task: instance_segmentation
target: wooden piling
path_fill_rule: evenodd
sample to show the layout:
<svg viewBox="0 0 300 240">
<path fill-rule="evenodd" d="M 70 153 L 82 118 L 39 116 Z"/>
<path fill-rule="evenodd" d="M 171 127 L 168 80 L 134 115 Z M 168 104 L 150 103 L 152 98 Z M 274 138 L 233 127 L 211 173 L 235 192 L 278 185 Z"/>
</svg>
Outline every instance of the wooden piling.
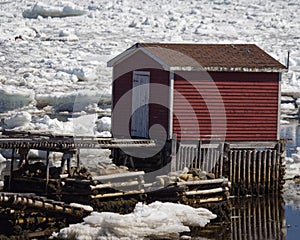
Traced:
<svg viewBox="0 0 300 240">
<path fill-rule="evenodd" d="M 47 151 L 46 154 L 46 177 L 45 192 L 47 196 L 48 192 L 48 188 L 49 180 L 49 174 L 50 176 L 49 172 L 50 166 L 49 155 L 49 151 Z"/>
</svg>

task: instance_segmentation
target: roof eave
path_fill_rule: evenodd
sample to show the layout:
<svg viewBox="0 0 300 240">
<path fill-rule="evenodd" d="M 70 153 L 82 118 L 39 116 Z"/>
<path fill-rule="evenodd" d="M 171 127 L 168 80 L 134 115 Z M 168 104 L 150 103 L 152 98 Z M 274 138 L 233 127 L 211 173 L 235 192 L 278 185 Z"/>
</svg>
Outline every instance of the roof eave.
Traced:
<svg viewBox="0 0 300 240">
<path fill-rule="evenodd" d="M 137 51 L 137 48 L 134 48 L 132 47 L 128 49 L 118 55 L 107 62 L 107 67 L 112 67 L 117 63 L 129 57 Z"/>
<path fill-rule="evenodd" d="M 268 68 L 268 67 L 262 68 L 258 68 L 238 67 L 202 67 L 196 66 L 198 67 L 192 66 L 172 66 L 171 68 L 170 66 L 170 71 L 200 71 L 219 72 L 285 72 L 289 71 L 285 68 L 271 68 L 273 67 Z"/>
<path fill-rule="evenodd" d="M 130 48 L 126 50 L 109 61 L 107 63 L 107 67 L 113 67 L 117 64 L 123 61 L 131 56 L 135 53 L 140 50 L 141 51 L 148 56 L 161 65 L 163 69 L 169 71 L 171 67 L 159 58 L 153 54 L 145 48 L 139 44 L 135 44 Z"/>
</svg>

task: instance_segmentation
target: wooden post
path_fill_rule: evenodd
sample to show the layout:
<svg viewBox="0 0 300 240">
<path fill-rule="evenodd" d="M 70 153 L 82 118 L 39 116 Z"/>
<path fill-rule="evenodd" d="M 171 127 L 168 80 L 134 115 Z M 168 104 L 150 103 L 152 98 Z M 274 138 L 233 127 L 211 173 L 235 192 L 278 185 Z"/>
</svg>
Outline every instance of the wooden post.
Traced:
<svg viewBox="0 0 300 240">
<path fill-rule="evenodd" d="M 229 154 L 229 169 L 230 167 L 229 175 L 232 188 L 231 186 L 231 188 L 234 193 L 235 186 L 234 175 L 233 177 L 234 173 L 234 169 L 233 156 L 233 151 L 231 151 L 227 154 Z"/>
<path fill-rule="evenodd" d="M 80 149 L 78 148 L 76 152 L 77 168 L 78 170 L 80 167 Z"/>
<path fill-rule="evenodd" d="M 222 153 L 221 166 L 220 175 L 223 176 L 224 176 L 230 179 L 230 170 L 231 168 L 229 159 L 230 145 L 228 143 L 224 143 L 222 150 L 221 148 Z"/>
<path fill-rule="evenodd" d="M 261 191 L 262 193 L 266 193 L 267 177 L 267 153 L 265 149 L 263 152 L 262 150 L 262 187 Z"/>
<path fill-rule="evenodd" d="M 202 156 L 201 149 L 201 140 L 198 141 L 197 152 L 197 165 L 196 165 L 198 169 L 201 169 L 202 171 L 201 166 L 201 160 Z"/>
<path fill-rule="evenodd" d="M 272 170 L 271 166 L 272 154 L 271 150 L 268 150 L 267 153 L 267 189 L 270 194 L 271 187 L 271 183 L 270 185 L 271 179 L 271 170 Z"/>
<path fill-rule="evenodd" d="M 276 191 L 276 150 L 272 150 L 272 163 L 271 161 L 272 168 L 271 166 L 272 171 L 271 184 L 273 193 L 276 193 L 277 189 Z"/>
<path fill-rule="evenodd" d="M 257 163 L 258 163 L 256 171 L 257 171 L 257 192 L 259 196 L 261 189 L 261 174 L 262 170 L 261 163 L 262 163 L 261 158 L 262 160 L 261 155 L 261 151 L 258 151 L 257 154 Z"/>
<path fill-rule="evenodd" d="M 173 172 L 177 170 L 176 167 L 177 169 L 177 161 L 176 157 L 177 151 L 177 136 L 175 135 L 173 135 L 171 144 L 171 172 Z"/>
<path fill-rule="evenodd" d="M 252 195 L 251 178 L 251 173 L 252 175 L 251 166 L 251 155 L 252 151 L 250 150 L 248 151 L 247 152 L 246 158 L 247 164 L 247 176 L 248 174 L 247 178 L 248 182 L 247 180 L 247 185 L 248 193 L 251 193 Z"/>
<path fill-rule="evenodd" d="M 46 154 L 46 180 L 45 193 L 47 196 L 48 192 L 49 176 L 50 163 L 49 158 L 49 149 Z"/>
<path fill-rule="evenodd" d="M 12 151 L 11 161 L 10 172 L 9 182 L 8 191 L 12 191 L 11 190 L 13 175 L 14 164 L 15 156 L 15 148 L 13 148 Z"/>
<path fill-rule="evenodd" d="M 67 159 L 67 170 L 69 175 L 71 176 L 71 159 L 69 156 Z"/>
<path fill-rule="evenodd" d="M 65 154 L 63 154 L 61 162 L 61 171 L 60 169 L 61 174 L 63 174 L 65 167 L 66 159 L 64 155 Z"/>
<path fill-rule="evenodd" d="M 282 192 L 283 190 L 284 179 L 285 171 L 285 164 L 286 148 L 286 144 L 285 140 L 281 140 L 280 145 L 280 156 L 279 160 L 280 158 L 279 167 L 280 171 L 279 176 L 279 191 Z"/>
<path fill-rule="evenodd" d="M 253 168 L 252 176 L 252 193 L 258 194 L 257 193 L 257 180 L 256 169 L 257 163 L 256 165 L 257 156 L 257 152 L 256 150 L 252 152 L 252 156 L 251 158 L 253 167 L 252 165 L 252 170 Z"/>
<path fill-rule="evenodd" d="M 247 152 L 248 151 L 244 150 L 243 149 L 241 158 L 242 162 L 242 180 L 243 188 L 243 192 L 244 196 L 246 194 L 248 190 L 247 183 L 247 177 L 249 176 L 246 176 L 246 156 Z"/>
</svg>

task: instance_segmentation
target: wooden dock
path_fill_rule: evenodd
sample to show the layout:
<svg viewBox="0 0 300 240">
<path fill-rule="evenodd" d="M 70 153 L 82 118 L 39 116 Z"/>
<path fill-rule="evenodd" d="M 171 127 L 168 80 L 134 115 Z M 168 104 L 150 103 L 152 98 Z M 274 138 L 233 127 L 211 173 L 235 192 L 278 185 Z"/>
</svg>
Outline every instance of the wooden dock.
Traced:
<svg viewBox="0 0 300 240">
<path fill-rule="evenodd" d="M 146 202 L 151 202 L 154 200 L 180 202 L 188 204 L 191 200 L 199 203 L 216 202 L 227 200 L 229 193 L 229 188 L 230 184 L 226 178 L 206 180 L 201 180 L 198 175 L 189 174 L 192 180 L 180 178 L 180 173 L 175 180 L 167 175 L 159 176 L 155 179 L 145 181 L 144 177 L 146 172 L 135 170 L 102 175 L 91 175 L 85 167 L 80 165 L 80 160 L 78 153 L 81 148 L 94 149 L 100 148 L 111 149 L 119 149 L 128 148 L 133 149 L 140 148 L 143 150 L 156 147 L 156 142 L 148 139 L 125 139 L 101 138 L 82 136 L 56 135 L 41 133 L 15 132 L 4 132 L 0 138 L 0 148 L 5 149 L 12 149 L 10 172 L 10 176 L 5 176 L 4 187 L 4 191 L 9 192 L 26 193 L 33 192 L 41 196 L 45 196 L 65 202 L 73 202 L 75 198 L 77 202 L 83 204 L 90 204 L 97 208 L 100 204 L 102 211 L 103 202 L 118 199 L 136 199 L 136 201 L 141 199 Z M 28 158 L 28 153 L 30 149 L 35 149 L 42 150 L 47 152 L 45 161 L 33 163 Z M 49 152 L 62 152 L 61 167 L 50 166 Z M 168 178 L 168 183 L 161 184 L 159 179 Z M 16 154 L 19 154 L 18 158 L 18 166 L 14 166 L 16 161 Z M 71 166 L 71 158 L 76 162 L 76 166 Z"/>
<path fill-rule="evenodd" d="M 272 193 L 281 193 L 284 182 L 285 166 L 285 141 L 253 142 L 212 143 L 207 143 L 200 141 L 197 143 L 187 143 L 181 142 L 177 144 L 175 139 L 172 144 L 171 165 L 171 171 L 177 171 L 186 168 L 196 168 L 214 174 L 215 178 L 220 178 L 224 177 L 228 178 L 231 183 L 231 195 L 260 195 Z"/>
</svg>

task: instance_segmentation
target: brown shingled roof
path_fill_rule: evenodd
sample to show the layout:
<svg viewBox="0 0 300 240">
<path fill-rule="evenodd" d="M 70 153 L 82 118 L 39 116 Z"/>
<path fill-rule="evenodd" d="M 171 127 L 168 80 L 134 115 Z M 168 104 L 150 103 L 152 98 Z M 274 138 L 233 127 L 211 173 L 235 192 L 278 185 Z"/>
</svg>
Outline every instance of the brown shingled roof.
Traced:
<svg viewBox="0 0 300 240">
<path fill-rule="evenodd" d="M 145 49 L 170 67 L 199 67 L 199 65 L 206 70 L 215 71 L 283 71 L 287 68 L 260 48 L 254 44 L 182 44 L 160 43 L 138 43 L 134 46 L 137 48 L 141 47 Z"/>
</svg>

